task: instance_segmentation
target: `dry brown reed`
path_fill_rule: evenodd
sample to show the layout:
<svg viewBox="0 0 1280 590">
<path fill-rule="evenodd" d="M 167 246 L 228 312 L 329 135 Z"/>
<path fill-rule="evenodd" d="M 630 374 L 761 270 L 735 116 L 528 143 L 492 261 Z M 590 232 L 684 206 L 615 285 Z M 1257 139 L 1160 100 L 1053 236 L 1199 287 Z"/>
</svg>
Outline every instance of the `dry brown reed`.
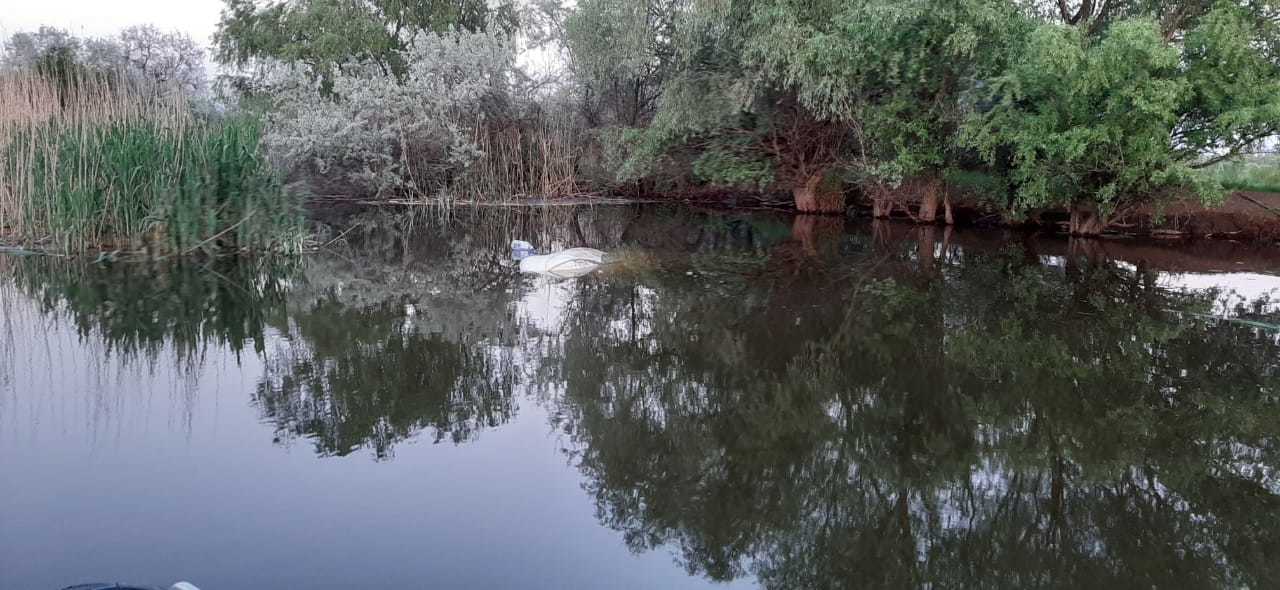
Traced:
<svg viewBox="0 0 1280 590">
<path fill-rule="evenodd" d="M 0 73 L 0 239 L 38 245 L 47 250 L 80 251 L 100 248 L 178 252 L 231 248 L 275 247 L 278 242 L 295 240 L 296 207 L 280 189 L 261 149 L 261 125 L 247 116 L 215 121 L 195 116 L 186 94 L 122 75 L 80 70 L 50 75 L 36 71 Z"/>
<path fill-rule="evenodd" d="M 193 119 L 186 95 L 180 92 L 160 92 L 154 87 L 146 87 L 125 76 L 97 73 L 82 70 L 53 77 L 36 70 L 0 72 L 0 152 L 10 161 L 0 167 L 0 236 L 30 236 L 33 229 L 50 226 L 53 203 L 40 197 L 61 191 L 80 192 L 98 181 L 101 161 L 86 151 L 76 151 L 77 161 L 65 163 L 62 137 L 74 136 L 82 145 L 88 142 L 90 135 L 109 125 L 141 122 L 156 125 L 179 138 L 192 126 Z"/>
<path fill-rule="evenodd" d="M 576 170 L 581 144 L 578 130 L 569 114 L 541 113 L 530 120 L 498 126 L 483 125 L 474 129 L 472 139 L 484 155 L 451 185 L 448 192 L 454 200 L 491 201 L 565 198 L 583 194 Z"/>
</svg>

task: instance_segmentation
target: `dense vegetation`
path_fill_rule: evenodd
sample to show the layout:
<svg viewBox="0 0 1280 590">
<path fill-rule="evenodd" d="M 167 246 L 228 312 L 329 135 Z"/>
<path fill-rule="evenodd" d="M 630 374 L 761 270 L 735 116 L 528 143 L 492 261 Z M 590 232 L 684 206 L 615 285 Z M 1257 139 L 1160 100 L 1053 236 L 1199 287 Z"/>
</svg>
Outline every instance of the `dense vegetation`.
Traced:
<svg viewBox="0 0 1280 590">
<path fill-rule="evenodd" d="M 298 249 L 299 209 L 285 196 L 261 147 L 261 124 L 245 116 L 206 121 L 195 117 L 181 94 L 155 97 L 130 84 L 76 74 L 67 87 L 60 89 L 41 76 L 0 78 L 0 94 L 6 98 L 5 115 L 26 111 L 0 121 L 0 223 L 21 238 L 53 250 L 70 251 L 98 248 L 125 250 L 148 249 L 158 254 L 190 253 L 203 249 Z"/>
<path fill-rule="evenodd" d="M 598 0 L 491 3 L 474 0 L 306 0 L 264 3 L 227 0 L 212 53 L 228 72 L 209 86 L 197 65 L 201 50 L 182 37 L 137 27 L 110 39 L 79 39 L 52 29 L 14 35 L 6 45 L 5 68 L 38 72 L 64 86 L 71 71 L 119 72 L 179 91 L 214 113 L 239 111 L 264 121 L 264 145 L 283 180 L 309 194 L 451 201 L 616 193 L 683 196 L 728 192 L 787 196 L 802 212 L 840 213 L 853 197 L 871 205 L 875 216 L 905 214 L 920 222 L 954 221 L 957 200 L 1014 221 L 1069 214 L 1071 232 L 1092 236 L 1135 210 L 1156 211 L 1178 199 L 1214 205 L 1224 196 L 1223 177 L 1200 170 L 1255 152 L 1280 131 L 1280 4 L 1270 0 L 960 0 L 941 4 L 924 0 Z"/>
<path fill-rule="evenodd" d="M 355 175 L 366 191 L 459 194 L 454 184 L 494 151 L 486 141 L 500 133 L 545 130 L 548 113 L 570 147 L 543 139 L 508 151 L 503 164 L 521 170 L 554 162 L 555 182 L 508 188 L 507 193 L 562 194 L 578 191 L 636 190 L 659 194 L 729 189 L 791 194 L 800 211 L 840 212 L 849 193 L 865 197 L 879 217 L 903 209 L 919 221 L 952 220 L 953 191 L 1016 220 L 1051 211 L 1070 211 L 1072 232 L 1092 235 L 1136 207 L 1189 197 L 1213 205 L 1224 193 L 1214 176 L 1195 171 L 1253 150 L 1280 127 L 1280 8 L 1271 2 L 1181 1 L 1060 2 L 973 0 L 945 3 L 879 0 L 792 2 L 780 0 L 585 0 L 567 8 L 552 2 L 522 10 L 504 3 L 482 18 L 464 1 L 454 29 L 441 28 L 442 6 L 425 2 L 413 19 L 380 2 L 356 3 L 376 30 L 395 33 L 343 56 L 302 57 L 347 47 L 293 35 L 289 24 L 243 31 L 245 19 L 263 23 L 305 9 L 310 23 L 339 18 L 324 2 L 250 10 L 238 3 L 228 12 L 218 41 L 237 64 L 257 64 L 255 87 L 279 98 L 278 87 L 294 93 L 275 104 L 287 124 L 291 161 Z M 520 46 L 550 38 L 564 48 L 565 66 L 551 85 L 514 66 Z M 357 125 L 307 129 L 295 123 L 341 108 Z M 272 29 L 293 49 L 283 52 L 262 36 Z M 336 136 L 345 153 L 336 155 L 324 144 Z"/>
<path fill-rule="evenodd" d="M 245 113 L 215 113 L 197 101 L 205 83 L 200 54 L 190 40 L 142 28 L 126 30 L 121 41 L 76 39 L 54 30 L 15 35 L 9 42 L 8 69 L 0 74 L 0 237 L 15 239 L 53 251 L 113 250 L 150 252 L 161 255 L 221 250 L 298 250 L 301 241 L 300 207 L 283 189 L 262 145 L 262 122 Z"/>
</svg>

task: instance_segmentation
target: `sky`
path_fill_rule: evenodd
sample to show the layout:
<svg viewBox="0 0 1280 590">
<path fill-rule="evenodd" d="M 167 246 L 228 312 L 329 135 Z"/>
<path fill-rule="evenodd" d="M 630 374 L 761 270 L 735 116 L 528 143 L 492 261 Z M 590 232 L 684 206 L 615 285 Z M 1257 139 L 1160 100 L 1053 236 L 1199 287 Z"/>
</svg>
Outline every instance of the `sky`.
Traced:
<svg viewBox="0 0 1280 590">
<path fill-rule="evenodd" d="M 0 0 L 0 40 L 16 32 L 36 29 L 43 25 L 49 25 L 68 30 L 78 36 L 109 36 L 131 25 L 152 24 L 165 31 L 175 30 L 186 33 L 207 49 L 212 46 L 212 39 L 224 4 L 222 0 Z M 545 49 L 520 55 L 520 65 L 529 70 L 543 72 L 556 69 L 554 50 Z"/>
<path fill-rule="evenodd" d="M 6 36 L 15 32 L 35 29 L 42 25 L 50 25 L 66 29 L 78 35 L 99 36 L 111 34 L 131 25 L 152 24 L 165 31 L 177 30 L 188 34 L 199 43 L 208 47 L 217 24 L 223 4 L 222 0 L 0 0 L 0 34 Z"/>
</svg>

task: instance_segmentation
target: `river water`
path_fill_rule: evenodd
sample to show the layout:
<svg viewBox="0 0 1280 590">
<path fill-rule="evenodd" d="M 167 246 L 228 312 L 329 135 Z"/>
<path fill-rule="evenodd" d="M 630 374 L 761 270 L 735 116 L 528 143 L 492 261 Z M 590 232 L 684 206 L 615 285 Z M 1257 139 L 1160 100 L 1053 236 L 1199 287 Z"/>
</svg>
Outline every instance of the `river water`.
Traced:
<svg viewBox="0 0 1280 590">
<path fill-rule="evenodd" d="M 1280 588 L 1280 298 L 1278 252 L 1223 243 L 1185 246 L 1123 242 L 1083 242 L 655 206 L 362 212 L 329 228 L 324 251 L 295 260 L 97 263 L 30 257 L 0 257 L 0 589 L 51 589 L 94 580 L 163 586 L 186 579 L 206 590 L 365 588 L 849 588 L 918 587 Z M 508 243 L 518 237 L 545 249 L 590 246 L 609 251 L 613 264 L 576 280 L 521 275 L 512 268 Z"/>
</svg>

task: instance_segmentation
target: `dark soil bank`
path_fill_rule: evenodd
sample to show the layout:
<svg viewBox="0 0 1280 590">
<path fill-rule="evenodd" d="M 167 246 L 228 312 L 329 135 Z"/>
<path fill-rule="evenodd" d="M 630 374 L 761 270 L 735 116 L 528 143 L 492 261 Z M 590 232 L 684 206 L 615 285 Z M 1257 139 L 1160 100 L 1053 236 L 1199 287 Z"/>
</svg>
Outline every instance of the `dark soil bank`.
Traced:
<svg viewBox="0 0 1280 590">
<path fill-rule="evenodd" d="M 1221 207 L 1207 208 L 1194 204 L 1178 205 L 1165 213 L 1165 219 L 1154 226 L 1156 236 L 1162 234 L 1249 240 L 1280 241 L 1280 193 L 1238 192 L 1230 195 Z M 1152 217 L 1149 210 L 1146 214 L 1146 227 L 1152 227 Z"/>
<path fill-rule="evenodd" d="M 1280 193 L 1237 192 L 1229 195 L 1222 205 L 1210 208 L 1190 201 L 1170 205 L 1161 210 L 1149 206 L 1136 209 L 1112 221 L 1103 234 L 1127 236 L 1146 236 L 1163 239 L 1194 238 L 1273 242 L 1280 242 Z M 959 198 L 954 202 L 956 222 L 961 225 L 997 226 L 1008 225 L 999 213 L 985 208 L 969 199 Z M 1034 215 L 1027 221 L 1018 225 L 1067 233 L 1069 215 L 1064 211 L 1045 211 Z M 897 206 L 892 212 L 894 218 L 914 220 L 914 207 Z M 868 205 L 863 207 L 868 214 L 872 211 Z"/>
</svg>

